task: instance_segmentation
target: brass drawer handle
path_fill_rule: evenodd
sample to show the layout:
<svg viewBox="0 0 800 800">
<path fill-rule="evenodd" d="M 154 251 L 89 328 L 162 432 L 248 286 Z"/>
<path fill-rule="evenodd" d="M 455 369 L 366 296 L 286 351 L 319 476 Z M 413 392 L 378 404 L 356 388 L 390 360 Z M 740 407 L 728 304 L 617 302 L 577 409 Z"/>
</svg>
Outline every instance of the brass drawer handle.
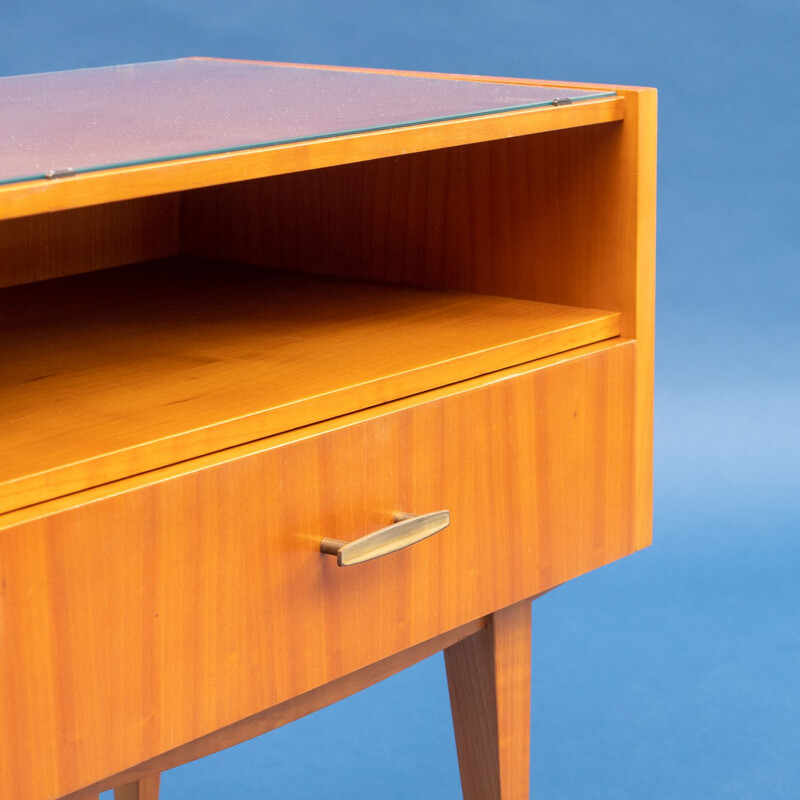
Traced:
<svg viewBox="0 0 800 800">
<path fill-rule="evenodd" d="M 392 553 L 416 543 L 446 528 L 450 521 L 450 513 L 446 510 L 420 515 L 415 515 L 399 512 L 395 514 L 395 523 L 351 542 L 329 538 L 323 538 L 320 543 L 320 551 L 325 554 L 335 555 L 339 566 L 348 566 L 368 561 Z"/>
</svg>

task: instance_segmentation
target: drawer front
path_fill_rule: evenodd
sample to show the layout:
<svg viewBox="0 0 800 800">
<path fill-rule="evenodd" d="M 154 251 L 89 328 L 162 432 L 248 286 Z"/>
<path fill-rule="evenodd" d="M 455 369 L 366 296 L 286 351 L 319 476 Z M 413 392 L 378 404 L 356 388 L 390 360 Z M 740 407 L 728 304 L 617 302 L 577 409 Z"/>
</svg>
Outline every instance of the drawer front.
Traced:
<svg viewBox="0 0 800 800">
<path fill-rule="evenodd" d="M 57 797 L 624 555 L 633 551 L 633 424 L 634 342 L 621 342 L 569 359 L 552 359 L 424 395 L 409 401 L 265 442 L 263 449 L 0 530 L 0 577 L 2 581 L 0 687 L 0 797 Z M 352 539 L 389 524 L 395 511 L 423 513 L 441 509 L 451 510 L 450 528 L 405 550 L 362 565 L 344 568 L 318 551 L 320 538 Z"/>
</svg>

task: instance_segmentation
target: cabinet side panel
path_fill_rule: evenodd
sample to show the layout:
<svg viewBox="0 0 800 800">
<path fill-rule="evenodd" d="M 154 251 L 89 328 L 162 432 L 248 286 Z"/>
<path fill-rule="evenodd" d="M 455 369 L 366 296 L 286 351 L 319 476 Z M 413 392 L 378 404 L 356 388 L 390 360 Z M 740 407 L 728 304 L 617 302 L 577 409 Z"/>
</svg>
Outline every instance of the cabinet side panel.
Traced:
<svg viewBox="0 0 800 800">
<path fill-rule="evenodd" d="M 653 89 L 630 93 L 636 104 L 636 118 L 635 141 L 627 144 L 628 151 L 635 149 L 636 158 L 629 157 L 636 167 L 635 178 L 629 175 L 634 166 L 628 165 L 629 181 L 635 181 L 637 197 L 636 202 L 635 252 L 636 270 L 636 334 L 638 350 L 636 364 L 635 437 L 636 488 L 635 501 L 637 547 L 643 547 L 650 543 L 652 535 L 653 497 L 653 432 L 655 319 L 656 194 L 657 150 L 657 94 Z M 628 137 L 635 137 L 632 131 Z"/>
<path fill-rule="evenodd" d="M 0 708 L 0 796 L 36 800 L 73 791 L 621 557 L 634 550 L 632 413 L 635 345 L 628 342 L 471 388 L 465 387 L 374 418 L 287 443 L 220 464 L 81 505 L 0 531 Z M 321 538 L 353 539 L 388 524 L 397 510 L 423 514 L 444 508 L 451 510 L 450 528 L 408 549 L 356 567 L 342 568 L 318 551 Z"/>
<path fill-rule="evenodd" d="M 90 271 L 174 255 L 178 252 L 178 220 L 179 196 L 175 194 L 0 221 L 0 287 L 9 286 Z"/>
</svg>

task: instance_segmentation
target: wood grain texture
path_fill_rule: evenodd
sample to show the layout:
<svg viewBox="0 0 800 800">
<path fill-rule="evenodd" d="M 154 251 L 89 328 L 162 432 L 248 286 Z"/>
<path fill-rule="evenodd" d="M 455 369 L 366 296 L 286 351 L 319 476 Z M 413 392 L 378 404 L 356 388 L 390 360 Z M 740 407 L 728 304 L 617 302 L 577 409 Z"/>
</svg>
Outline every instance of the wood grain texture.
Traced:
<svg viewBox="0 0 800 800">
<path fill-rule="evenodd" d="M 486 627 L 487 619 L 481 618 L 342 677 L 224 728 L 162 754 L 151 760 L 108 778 L 86 789 L 64 796 L 61 800 L 95 800 L 97 793 L 121 784 L 139 780 L 157 771 L 164 771 L 230 747 L 275 729 L 352 695 L 425 659 Z"/>
<path fill-rule="evenodd" d="M 635 425 L 637 432 L 638 537 L 642 547 L 651 540 L 653 350 L 654 346 L 656 91 L 622 89 L 627 111 L 621 123 L 564 130 L 395 157 L 185 193 L 182 200 L 182 251 L 208 257 L 228 256 L 247 263 L 336 274 L 435 288 L 462 290 L 621 312 L 621 335 L 638 339 Z"/>
<path fill-rule="evenodd" d="M 489 376 L 381 408 L 373 418 L 342 419 L 265 442 L 262 451 L 183 474 L 149 475 L 143 487 L 92 499 L 71 498 L 70 509 L 46 504 L 0 534 L 3 636 L 0 666 L 0 795 L 24 800 L 72 792 L 534 594 L 634 550 L 632 413 L 635 343 L 600 345 L 586 355 L 550 359 Z M 353 538 L 387 522 L 396 510 L 423 512 L 449 507 L 453 520 L 447 532 L 383 559 L 345 570 L 318 552 L 320 537 Z"/>
<path fill-rule="evenodd" d="M 636 235 L 636 182 L 622 175 L 626 125 L 611 125 L 540 134 L 299 173 L 185 193 L 182 202 L 181 248 L 183 253 L 288 269 L 299 269 L 433 288 L 469 291 L 623 311 L 626 337 L 635 335 Z"/>
<path fill-rule="evenodd" d="M 147 776 L 135 781 L 114 789 L 114 800 L 159 800 L 160 778 L 160 774 L 155 774 Z"/>
<path fill-rule="evenodd" d="M 369 408 L 366 393 L 353 413 L 218 452 L 210 440 L 190 462 L 172 463 L 193 453 L 163 450 L 165 468 L 132 476 L 150 466 L 123 455 L 117 481 L 0 515 L 0 797 L 35 800 L 71 792 L 82 800 L 114 786 L 143 787 L 147 776 L 333 702 L 435 642 L 448 646 L 478 619 L 650 543 L 651 514 L 656 93 L 652 90 L 610 86 L 621 94 L 611 99 L 130 168 L 0 188 L 0 287 L 181 253 L 429 288 L 459 290 L 618 313 L 622 340 L 580 348 Z M 464 649 L 479 659 L 456 712 L 466 720 L 488 696 L 496 705 L 477 745 L 462 733 L 460 747 L 491 754 L 466 784 L 515 787 L 524 767 L 504 731 L 521 730 L 519 697 L 522 648 L 502 645 L 521 638 L 483 633 Z M 319 537 L 353 538 L 386 523 L 396 510 L 425 511 L 445 507 L 453 513 L 452 529 L 401 554 L 343 571 L 317 552 Z M 43 392 L 39 434 L 56 450 L 63 434 L 51 392 Z M 49 486 L 47 477 L 29 503 L 95 483 Z M 244 365 L 227 393 L 244 394 L 251 377 Z M 152 392 L 165 378 L 154 350 Z M 82 330 L 93 343 L 107 343 L 87 320 Z M 339 413 L 323 403 L 308 421 Z M 217 370 L 217 353 L 195 371 Z M 472 661 L 452 655 L 451 673 Z M 481 79 L 547 85 L 541 80 Z M 86 437 L 73 431 L 67 450 Z M 119 406 L 134 393 L 119 389 Z M 24 446 L 9 460 L 22 464 Z M 512 330 L 499 312 L 499 330 Z M 109 388 L 121 373 L 107 373 Z"/>
<path fill-rule="evenodd" d="M 0 292 L 0 331 L 4 347 L 0 378 L 0 512 L 6 511 L 482 374 L 616 336 L 619 332 L 619 314 L 474 294 L 429 291 L 188 259 L 141 265 Z"/>
<path fill-rule="evenodd" d="M 166 196 L 103 205 L 59 213 L 38 215 L 0 222 L 0 288 L 153 259 L 176 255 L 179 247 L 179 227 L 178 222 L 179 200 L 177 195 Z"/>
<path fill-rule="evenodd" d="M 486 628 L 446 649 L 445 658 L 464 800 L 529 800 L 531 653 L 531 609 L 528 600 L 515 605 L 492 613 Z"/>
<path fill-rule="evenodd" d="M 622 119 L 625 113 L 624 100 L 613 97 L 556 107 L 546 107 L 474 117 L 288 144 L 93 172 L 52 180 L 35 180 L 0 186 L 0 220 L 151 196 L 257 178 L 475 142 L 523 135 L 544 130 L 558 130 L 577 126 L 601 124 Z"/>
<path fill-rule="evenodd" d="M 653 501 L 653 411 L 655 330 L 656 185 L 657 151 L 657 92 L 651 89 L 638 92 L 635 97 L 635 124 L 627 128 L 623 145 L 627 155 L 623 172 L 626 187 L 635 186 L 635 220 L 631 226 L 630 235 L 635 245 L 634 256 L 636 265 L 635 326 L 627 325 L 628 330 L 634 329 L 638 343 L 636 397 L 634 414 L 635 436 L 635 504 L 637 547 L 644 547 L 651 543 L 652 535 Z"/>
</svg>

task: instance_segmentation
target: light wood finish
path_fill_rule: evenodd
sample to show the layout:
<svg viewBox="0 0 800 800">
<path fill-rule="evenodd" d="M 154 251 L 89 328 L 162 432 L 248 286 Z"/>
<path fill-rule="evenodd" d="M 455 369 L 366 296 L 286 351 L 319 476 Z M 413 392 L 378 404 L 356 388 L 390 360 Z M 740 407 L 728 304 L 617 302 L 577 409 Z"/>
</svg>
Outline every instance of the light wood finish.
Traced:
<svg viewBox="0 0 800 800">
<path fill-rule="evenodd" d="M 0 220 L 150 196 L 252 179 L 488 140 L 585 125 L 594 125 L 620 120 L 625 114 L 623 99 L 613 97 L 556 107 L 546 107 L 474 117 L 288 144 L 80 174 L 66 178 L 38 180 L 0 186 Z"/>
<path fill-rule="evenodd" d="M 635 266 L 634 322 L 627 322 L 624 335 L 635 335 L 638 342 L 636 397 L 634 413 L 635 469 L 635 523 L 637 548 L 647 547 L 652 541 L 653 491 L 653 411 L 655 324 L 656 167 L 657 157 L 657 95 L 654 89 L 637 92 L 631 104 L 635 112 L 631 126 L 626 126 L 623 137 L 624 157 L 622 172 L 624 192 L 633 195 L 633 221 L 629 222 L 626 261 Z"/>
<path fill-rule="evenodd" d="M 64 796 L 61 800 L 92 800 L 101 792 L 125 782 L 138 780 L 157 771 L 161 772 L 220 751 L 268 732 L 350 696 L 431 656 L 486 627 L 487 619 L 481 618 L 465 625 L 405 650 L 261 712 L 201 738 L 162 754 L 149 761 L 106 779 L 84 790 Z"/>
<path fill-rule="evenodd" d="M 444 386 L 417 396 L 409 396 L 393 402 L 355 412 L 344 417 L 337 417 L 303 428 L 216 452 L 200 457 L 136 475 L 69 495 L 0 514 L 0 532 L 27 521 L 44 518 L 73 508 L 78 504 L 83 505 L 148 486 L 155 482 L 169 480 L 260 453 L 268 446 L 272 448 L 295 442 L 307 434 L 318 436 L 340 429 L 344 425 L 350 426 L 377 419 L 387 412 L 394 413 L 415 407 L 422 398 L 425 402 L 451 397 L 454 386 Z M 464 388 L 475 389 L 492 385 L 499 379 L 510 380 L 526 374 L 533 368 L 544 368 L 570 360 L 606 352 L 610 347 L 629 346 L 635 343 L 630 340 L 620 338 L 574 349 L 565 353 L 480 376 L 465 383 Z"/>
<path fill-rule="evenodd" d="M 179 253 L 178 195 L 166 195 L 160 197 L 108 204 L 54 214 L 46 214 L 10 220 L 0 221 L 0 288 L 10 286 L 175 255 Z"/>
<path fill-rule="evenodd" d="M 650 543 L 652 426 L 656 94 L 652 89 L 617 88 L 616 98 L 466 119 L 0 187 L 0 283 L 3 368 L 20 392 L 0 405 L 6 480 L 24 478 L 25 492 L 6 491 L 0 528 L 0 798 L 95 800 L 99 791 L 149 792 L 161 771 L 276 727 L 345 696 L 443 647 L 447 660 L 466 797 L 526 797 L 529 620 L 526 599 Z M 406 550 L 344 571 L 318 551 L 320 538 L 352 539 L 389 522 L 397 511 L 422 513 L 445 508 L 452 513 L 450 528 Z M 282 323 L 263 327 L 265 302 L 247 288 L 276 280 L 269 267 L 289 270 L 270 291 Z M 108 289 L 133 270 L 142 282 L 119 302 Z M 177 256 L 160 264 L 172 288 L 161 294 L 146 259 Z M 67 286 L 83 287 L 70 317 L 55 313 Z M 195 313 L 218 311 L 207 339 Z M 477 78 L 534 85 L 541 81 Z M 398 329 L 384 323 L 390 306 Z M 64 275 L 60 281 L 13 287 Z"/>
<path fill-rule="evenodd" d="M 622 126 L 608 125 L 479 144 L 223 186 L 184 194 L 182 202 L 182 252 L 213 258 L 225 257 L 246 263 L 320 272 L 441 289 L 463 290 L 622 311 L 625 315 L 625 336 L 635 333 L 635 254 L 625 234 L 635 234 L 635 183 L 628 187 L 631 196 L 616 197 L 621 189 Z"/>
<path fill-rule="evenodd" d="M 656 123 L 656 91 L 621 89 L 626 105 L 625 124 L 578 128 L 433 151 L 185 193 L 182 202 L 182 251 L 208 257 L 226 257 L 253 264 L 299 269 L 434 288 L 470 291 L 621 312 L 621 335 L 638 340 L 636 412 L 637 446 L 638 546 L 646 546 L 651 538 L 652 496 L 652 393 L 653 389 Z"/>
<path fill-rule="evenodd" d="M 136 781 L 114 789 L 114 800 L 159 800 L 160 774 L 146 776 Z"/>
<path fill-rule="evenodd" d="M 582 357 L 559 357 L 444 389 L 393 412 L 391 404 L 363 422 L 299 431 L 262 451 L 160 481 L 154 476 L 141 488 L 83 503 L 77 496 L 70 508 L 41 516 L 4 530 L 0 539 L 0 577 L 5 583 L 5 635 L 16 644 L 0 665 L 0 704 L 11 711 L 0 720 L 4 759 L 0 795 L 36 798 L 75 790 L 522 599 L 632 551 L 632 432 L 627 422 L 632 411 L 634 342 L 601 346 Z M 345 571 L 318 551 L 319 537 L 353 538 L 390 519 L 395 510 L 423 512 L 445 507 L 453 514 L 449 530 L 396 554 Z M 36 738 L 36 749 L 17 746 Z"/>
<path fill-rule="evenodd" d="M 619 314 L 473 294 L 423 290 L 189 260 L 140 265 L 7 291 L 0 296 L 0 333 L 5 344 L 0 380 L 0 413 L 5 421 L 0 449 L 0 513 L 255 439 L 619 335 Z M 58 415 L 53 415 L 53 398 L 58 397 Z"/>
<path fill-rule="evenodd" d="M 529 800 L 530 701 L 531 681 L 531 610 L 529 602 L 525 601 L 491 614 L 485 629 L 449 647 L 444 651 L 464 800 Z"/>
</svg>

